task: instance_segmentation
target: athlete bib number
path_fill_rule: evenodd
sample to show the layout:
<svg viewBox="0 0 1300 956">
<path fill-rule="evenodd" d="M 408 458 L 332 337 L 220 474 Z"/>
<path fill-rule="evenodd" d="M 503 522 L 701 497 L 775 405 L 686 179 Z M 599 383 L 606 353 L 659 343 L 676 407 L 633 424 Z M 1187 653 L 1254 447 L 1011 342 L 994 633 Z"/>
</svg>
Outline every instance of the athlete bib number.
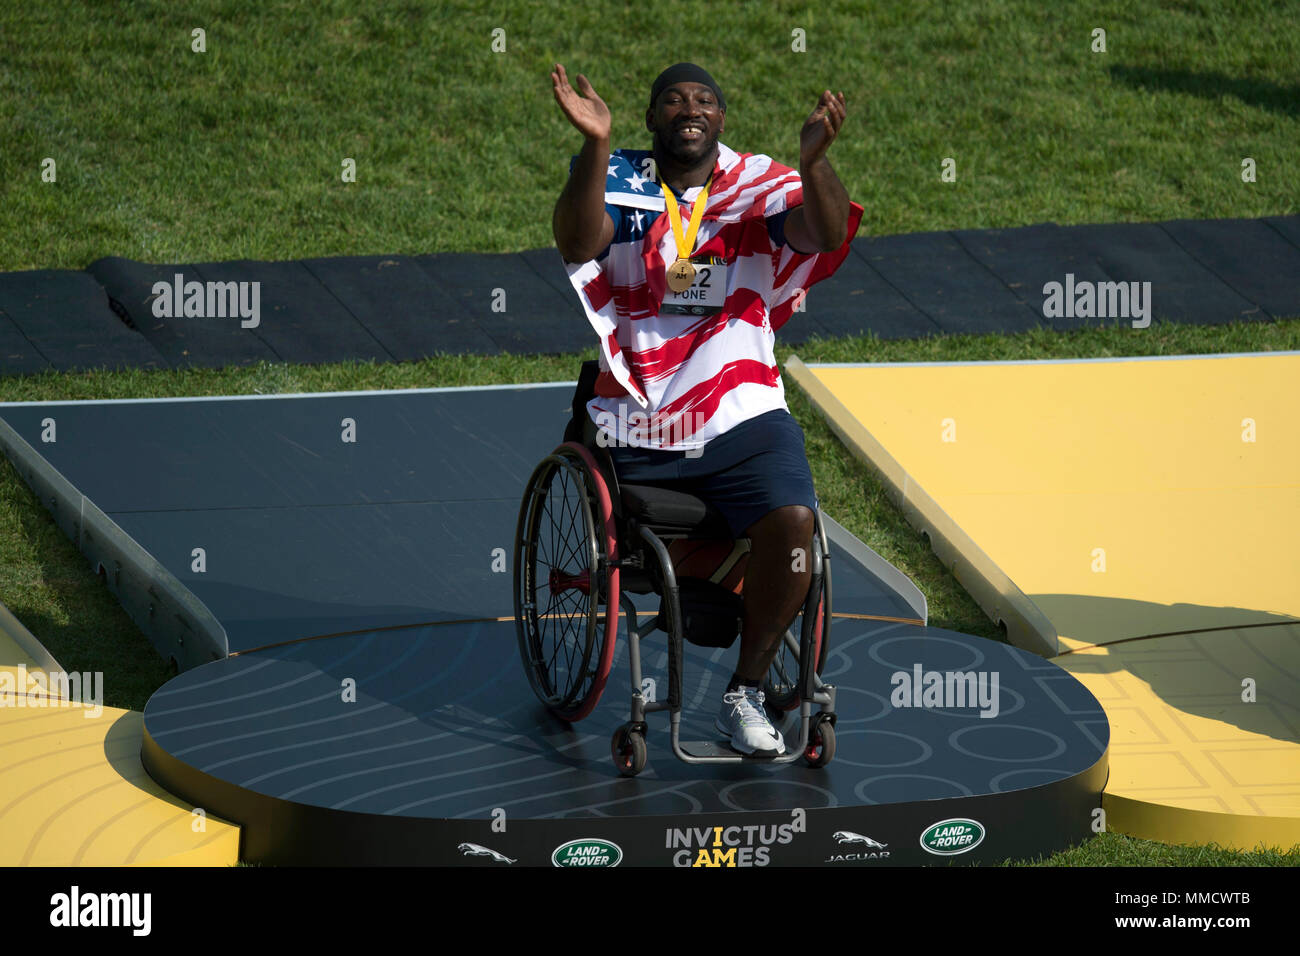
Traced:
<svg viewBox="0 0 1300 956">
<path fill-rule="evenodd" d="M 691 260 L 695 267 L 695 276 L 691 286 L 680 292 L 666 291 L 660 312 L 664 314 L 679 314 L 702 315 L 714 314 L 722 309 L 726 298 L 728 266 L 724 260 L 717 257 L 698 257 Z"/>
</svg>

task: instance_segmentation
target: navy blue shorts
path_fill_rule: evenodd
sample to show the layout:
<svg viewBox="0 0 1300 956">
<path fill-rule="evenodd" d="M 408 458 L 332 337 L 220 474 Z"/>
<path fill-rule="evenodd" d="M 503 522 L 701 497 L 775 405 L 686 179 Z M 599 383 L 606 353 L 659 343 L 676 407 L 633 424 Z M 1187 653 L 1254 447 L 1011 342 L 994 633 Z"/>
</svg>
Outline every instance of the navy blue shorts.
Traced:
<svg viewBox="0 0 1300 956">
<path fill-rule="evenodd" d="M 690 458 L 683 452 L 626 447 L 609 447 L 618 480 L 633 484 L 649 484 L 687 493 L 705 500 L 721 513 L 735 537 L 743 537 L 746 530 L 772 510 L 787 505 L 803 505 L 816 512 L 817 500 L 807 459 L 802 428 L 785 409 L 776 409 L 747 420 L 708 442 L 702 453 Z"/>
</svg>

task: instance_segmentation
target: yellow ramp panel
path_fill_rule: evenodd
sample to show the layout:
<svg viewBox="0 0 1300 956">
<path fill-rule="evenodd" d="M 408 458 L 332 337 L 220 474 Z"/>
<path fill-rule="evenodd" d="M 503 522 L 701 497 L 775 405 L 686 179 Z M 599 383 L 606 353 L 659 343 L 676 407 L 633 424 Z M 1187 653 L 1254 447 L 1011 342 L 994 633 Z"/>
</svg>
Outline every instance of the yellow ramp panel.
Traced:
<svg viewBox="0 0 1300 956">
<path fill-rule="evenodd" d="M 238 858 L 239 829 L 232 824 L 208 816 L 197 833 L 191 808 L 153 782 L 142 767 L 139 757 L 143 725 L 141 713 L 111 708 L 94 708 L 51 699 L 39 693 L 16 693 L 16 688 L 32 687 L 16 667 L 0 667 L 0 737 L 0 866 L 234 865 Z"/>
<path fill-rule="evenodd" d="M 1103 796 L 1108 829 L 1168 843 L 1218 844 L 1240 850 L 1261 845 L 1285 849 L 1300 843 L 1300 624 L 1291 623 L 1150 638 L 1072 651 L 1053 659 L 1086 686 L 1104 707 L 1111 726 L 1110 775 Z"/>
<path fill-rule="evenodd" d="M 1021 615 L 1042 614 L 1067 649 L 1198 627 L 1222 628 L 1300 618 L 1300 428 L 1300 353 L 1274 353 L 1199 357 L 1031 362 L 805 366 L 793 359 L 788 367 L 847 441 L 883 474 L 905 511 L 936 527 L 951 525 L 954 544 L 986 588 L 1000 574 L 1011 584 L 992 589 L 1033 602 Z M 989 609 L 977 582 L 963 581 Z"/>
</svg>

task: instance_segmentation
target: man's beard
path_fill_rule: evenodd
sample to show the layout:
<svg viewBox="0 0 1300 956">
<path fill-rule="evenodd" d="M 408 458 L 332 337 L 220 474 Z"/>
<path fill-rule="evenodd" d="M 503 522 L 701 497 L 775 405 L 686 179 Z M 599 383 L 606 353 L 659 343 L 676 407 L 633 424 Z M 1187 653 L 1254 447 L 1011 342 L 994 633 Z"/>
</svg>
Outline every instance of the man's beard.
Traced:
<svg viewBox="0 0 1300 956">
<path fill-rule="evenodd" d="M 715 153 L 719 139 L 719 134 L 714 134 L 709 138 L 701 141 L 700 148 L 696 151 L 693 144 L 687 145 L 687 151 L 683 151 L 675 146 L 671 138 L 666 138 L 656 131 L 654 138 L 654 152 L 660 152 L 681 166 L 692 167 L 705 161 Z"/>
</svg>

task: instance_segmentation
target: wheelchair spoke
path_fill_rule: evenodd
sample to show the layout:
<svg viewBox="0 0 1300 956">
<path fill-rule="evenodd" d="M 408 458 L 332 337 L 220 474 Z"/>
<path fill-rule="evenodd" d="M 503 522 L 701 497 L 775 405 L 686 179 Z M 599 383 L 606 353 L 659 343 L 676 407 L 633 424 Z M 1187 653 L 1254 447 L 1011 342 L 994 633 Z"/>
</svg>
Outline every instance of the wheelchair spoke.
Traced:
<svg viewBox="0 0 1300 956">
<path fill-rule="evenodd" d="M 567 550 L 564 556 L 564 561 L 566 565 L 571 561 L 581 564 L 581 558 L 578 553 L 584 542 L 586 529 L 579 513 L 581 501 L 576 492 L 572 495 L 566 494 L 564 500 L 569 509 L 565 517 L 567 527 L 582 531 L 581 535 L 573 534 L 567 543 Z"/>
<path fill-rule="evenodd" d="M 545 664 L 549 684 L 561 697 L 563 688 L 572 688 L 586 679 L 582 671 L 588 655 L 587 635 L 593 612 L 589 592 L 592 569 L 588 567 L 591 532 L 587 522 L 584 493 L 566 469 L 558 469 L 544 497 L 541 535 L 542 553 L 537 556 L 536 589 L 546 588 L 545 610 L 540 621 L 538 656 Z"/>
<path fill-rule="evenodd" d="M 781 688 L 785 688 L 789 686 L 791 681 L 787 668 L 784 654 L 780 654 L 774 662 L 773 667 L 778 677 L 778 681 L 776 685 Z"/>
<path fill-rule="evenodd" d="M 575 639 L 577 635 L 571 633 L 572 629 L 565 625 L 586 616 L 584 612 L 580 612 L 574 609 L 571 602 L 575 600 L 573 596 L 563 593 L 553 595 L 547 611 L 552 614 L 550 622 L 561 622 L 557 628 L 557 633 L 552 643 L 552 652 L 551 659 L 554 672 L 561 650 L 565 653 L 566 672 L 574 671 L 573 660 L 574 655 L 579 649 L 579 642 Z M 555 610 L 557 601 L 569 605 L 557 613 Z"/>
<path fill-rule="evenodd" d="M 561 449 L 537 467 L 522 505 L 518 536 L 517 607 L 523 609 L 518 620 L 520 648 L 536 693 L 559 716 L 587 714 L 582 705 L 590 700 L 598 679 L 603 686 L 602 668 L 607 668 L 608 616 L 602 612 L 602 601 L 609 589 L 604 576 L 609 574 L 602 559 L 605 548 L 604 526 L 608 505 L 598 505 L 592 469 L 580 456 Z"/>
</svg>

